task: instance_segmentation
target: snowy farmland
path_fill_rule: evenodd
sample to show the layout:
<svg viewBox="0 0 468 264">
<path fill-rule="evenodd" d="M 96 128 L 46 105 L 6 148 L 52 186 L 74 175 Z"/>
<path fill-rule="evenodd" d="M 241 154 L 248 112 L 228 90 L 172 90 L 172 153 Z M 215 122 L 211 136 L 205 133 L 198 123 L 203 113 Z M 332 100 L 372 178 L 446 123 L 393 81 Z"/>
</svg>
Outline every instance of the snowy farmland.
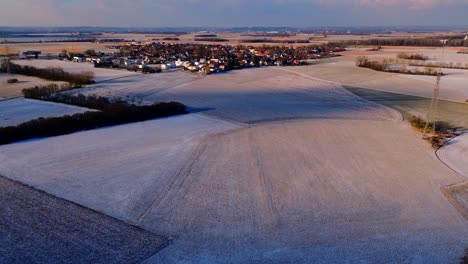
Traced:
<svg viewBox="0 0 468 264">
<path fill-rule="evenodd" d="M 73 94 L 96 95 L 111 98 L 121 98 L 138 103 L 140 100 L 144 100 L 154 94 L 156 94 L 168 89 L 200 79 L 201 78 L 194 75 L 176 71 L 177 72 L 139 75 L 134 75 L 127 77 L 90 85 L 85 88 L 80 89 L 67 92 Z"/>
<path fill-rule="evenodd" d="M 68 105 L 28 99 L 19 98 L 0 101 L 0 127 L 13 126 L 20 124 L 24 122 L 39 118 L 55 117 L 67 115 L 72 115 L 77 113 L 81 113 L 92 110 L 85 108 Z"/>
<path fill-rule="evenodd" d="M 390 92 L 431 98 L 436 82 L 436 78 L 431 76 L 419 76 L 380 72 L 368 69 L 357 67 L 354 61 L 338 60 L 331 63 L 309 66 L 304 66 L 288 68 L 289 70 L 325 80 L 336 82 L 341 84 L 359 87 Z M 464 70 L 444 69 L 443 71 L 449 75 L 442 77 L 441 83 L 440 98 L 452 101 L 465 102 L 468 98 L 468 70 Z"/>
<path fill-rule="evenodd" d="M 124 70 L 107 69 L 99 68 L 95 68 L 93 64 L 89 63 L 75 63 L 66 61 L 54 60 L 17 60 L 12 62 L 21 65 L 33 66 L 38 68 L 57 67 L 63 68 L 64 71 L 72 73 L 76 73 L 88 71 L 94 72 L 95 76 L 95 81 L 98 82 L 124 77 L 127 76 L 140 75 L 142 74 Z"/>
<path fill-rule="evenodd" d="M 209 114 L 232 120 L 244 122 L 252 122 L 296 118 L 321 117 L 354 118 L 399 119 L 398 115 L 389 109 L 366 101 L 345 90 L 340 86 L 319 81 L 293 73 L 274 68 L 258 69 L 235 71 L 223 74 L 212 75 L 201 78 L 179 72 L 151 75 L 145 75 L 138 78 L 135 85 L 128 85 L 134 78 L 127 78 L 101 84 L 96 84 L 80 90 L 75 90 L 74 93 L 79 93 L 121 97 L 144 102 L 179 101 L 196 110 Z"/>
<path fill-rule="evenodd" d="M 263 123 L 247 127 L 237 125 L 196 114 L 96 130 L 36 141 L 13 144 L 0 147 L 0 173 L 56 195 L 137 225 L 155 233 L 175 238 L 172 244 L 151 258 L 147 263 L 206 262 L 232 261 L 237 262 L 253 262 L 263 259 L 276 263 L 286 259 L 296 262 L 338 262 L 344 258 L 354 261 L 381 262 L 390 259 L 402 262 L 417 259 L 420 263 L 453 261 L 460 256 L 468 243 L 468 223 L 449 205 L 440 192 L 441 187 L 463 180 L 429 154 L 429 150 L 406 125 L 398 121 L 344 120 L 321 119 Z M 34 150 L 47 148 L 47 154 Z"/>
<path fill-rule="evenodd" d="M 105 128 L 30 142 L 7 145 L 0 149 L 0 173 L 47 191 L 53 194 L 130 222 L 135 222 L 138 217 L 142 215 L 153 199 L 154 188 L 162 182 L 166 181 L 180 169 L 181 163 L 191 155 L 198 155 L 192 152 L 197 143 L 207 135 L 237 128 L 239 126 L 224 121 L 194 114 Z M 49 154 L 46 158 L 41 151 L 30 151 L 28 156 L 23 155 L 32 147 L 38 149 L 47 149 Z"/>
<path fill-rule="evenodd" d="M 197 113 L 87 131 L 61 136 L 0 146 L 0 174 L 60 197 L 101 212 L 173 240 L 169 245 L 146 261 L 146 263 L 213 263 L 224 262 L 247 263 L 265 262 L 322 263 L 360 262 L 367 263 L 435 263 L 456 262 L 468 246 L 468 223 L 446 199 L 441 191 L 442 187 L 461 183 L 466 180 L 438 160 L 431 149 L 401 118 L 401 114 L 392 109 L 363 99 L 342 88 L 339 84 L 322 81 L 288 69 L 263 68 L 199 77 L 179 72 L 128 77 L 90 86 L 73 92 L 141 100 L 145 103 L 174 100 L 187 104 Z"/>
<path fill-rule="evenodd" d="M 452 168 L 461 174 L 468 178 L 468 133 L 467 133 L 455 138 L 448 142 L 448 144 L 443 147 L 437 152 L 440 159 L 447 164 Z"/>
<path fill-rule="evenodd" d="M 29 88 L 33 87 L 37 85 L 45 85 L 53 83 L 61 83 L 57 82 L 49 81 L 34 77 L 19 75 L 12 75 L 11 77 L 4 73 L 0 73 L 0 99 L 2 99 L 22 96 L 22 89 Z M 11 84 L 7 84 L 7 80 L 10 78 L 15 78 L 20 81 L 17 83 Z"/>
</svg>

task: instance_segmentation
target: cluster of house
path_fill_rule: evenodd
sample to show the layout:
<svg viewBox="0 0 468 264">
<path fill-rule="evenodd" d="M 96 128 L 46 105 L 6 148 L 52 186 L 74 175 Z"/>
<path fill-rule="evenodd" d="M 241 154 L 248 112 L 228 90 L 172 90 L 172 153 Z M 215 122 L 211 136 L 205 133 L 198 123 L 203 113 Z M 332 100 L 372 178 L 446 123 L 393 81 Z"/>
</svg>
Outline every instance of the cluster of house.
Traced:
<svg viewBox="0 0 468 264">
<path fill-rule="evenodd" d="M 94 63 L 96 67 L 103 67 L 124 68 L 132 70 L 139 70 L 152 72 L 179 68 L 193 72 L 209 73 L 251 67 L 297 65 L 308 64 L 313 60 L 326 57 L 337 56 L 336 52 L 345 51 L 340 46 L 314 45 L 297 47 L 275 46 L 268 46 L 264 45 L 259 47 L 204 44 L 171 44 L 162 42 L 151 42 L 149 43 L 134 43 L 112 47 L 120 51 L 112 54 L 99 53 L 92 50 L 82 53 L 63 53 L 56 55 L 59 59 L 67 60 L 79 63 L 84 62 Z M 23 53 L 23 58 L 39 58 L 40 52 L 31 51 Z"/>
<path fill-rule="evenodd" d="M 153 68 L 163 70 L 178 68 L 182 68 L 193 72 L 197 71 L 207 73 L 250 67 L 295 65 L 308 64 L 312 60 L 325 57 L 338 56 L 334 53 L 344 51 L 342 47 L 316 46 L 312 45 L 299 47 L 262 46 L 258 47 L 203 44 L 172 44 L 156 42 L 141 44 L 131 44 L 113 47 L 114 48 L 120 50 L 117 64 L 123 66 L 131 66 L 141 68 Z"/>
</svg>

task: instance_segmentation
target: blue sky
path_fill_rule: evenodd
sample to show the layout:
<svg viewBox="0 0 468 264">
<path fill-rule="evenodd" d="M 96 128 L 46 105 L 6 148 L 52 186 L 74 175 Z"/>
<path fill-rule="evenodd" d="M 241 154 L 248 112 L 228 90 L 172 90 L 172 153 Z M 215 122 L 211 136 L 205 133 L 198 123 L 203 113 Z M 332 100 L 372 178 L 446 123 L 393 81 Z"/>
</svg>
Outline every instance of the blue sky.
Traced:
<svg viewBox="0 0 468 264">
<path fill-rule="evenodd" d="M 238 26 L 358 26 L 390 25 L 394 26 L 405 25 L 433 25 L 448 26 L 453 25 L 468 26 L 468 0 L 0 0 L 0 26 L 116 26 L 121 27 L 130 26 L 154 27 L 175 26 L 217 26 L 221 27 Z"/>
</svg>

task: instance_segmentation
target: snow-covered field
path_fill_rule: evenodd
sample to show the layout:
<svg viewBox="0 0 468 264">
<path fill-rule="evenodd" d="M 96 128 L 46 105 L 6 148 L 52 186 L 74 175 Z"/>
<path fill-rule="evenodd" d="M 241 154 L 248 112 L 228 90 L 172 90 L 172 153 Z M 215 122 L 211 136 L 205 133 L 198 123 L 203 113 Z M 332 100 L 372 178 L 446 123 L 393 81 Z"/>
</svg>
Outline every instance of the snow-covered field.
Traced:
<svg viewBox="0 0 468 264">
<path fill-rule="evenodd" d="M 130 95 L 148 102 L 176 100 L 198 109 L 199 113 L 87 131 L 56 137 L 0 146 L 0 174 L 141 227 L 154 233 L 172 238 L 172 243 L 150 259 L 146 263 L 214 263 L 218 262 L 255 263 L 259 262 L 326 263 L 358 262 L 367 263 L 456 263 L 468 246 L 468 223 L 444 197 L 439 189 L 466 180 L 438 160 L 430 148 L 408 125 L 400 121 L 400 114 L 393 110 L 359 98 L 336 84 L 325 82 L 283 69 L 266 68 L 231 72 L 199 78 L 181 73 L 142 75 L 141 79 L 125 78 L 128 82 L 111 82 L 86 88 L 80 92 L 124 97 Z"/>
<path fill-rule="evenodd" d="M 20 124 L 24 122 L 43 117 L 43 118 L 69 115 L 91 111 L 90 109 L 68 105 L 49 102 L 28 99 L 20 98 L 6 100 L 0 101 L 0 127 L 12 126 Z"/>
<path fill-rule="evenodd" d="M 394 121 L 346 120 L 323 119 L 265 123 L 244 127 L 196 114 L 176 117 L 84 132 L 54 138 L 8 145 L 0 147 L 0 173 L 48 192 L 135 224 L 155 233 L 172 237 L 174 241 L 151 259 L 147 263 L 205 262 L 228 261 L 240 263 L 261 261 L 278 262 L 286 260 L 297 263 L 336 263 L 345 259 L 351 262 L 394 262 L 440 263 L 455 261 L 468 245 L 468 224 L 445 199 L 439 188 L 462 180 L 430 154 L 427 147 L 405 124 Z"/>
<path fill-rule="evenodd" d="M 146 102 L 171 101 L 179 101 L 198 111 L 228 119 L 244 122 L 252 122 L 296 118 L 320 117 L 357 118 L 396 119 L 395 112 L 383 107 L 365 101 L 348 92 L 338 85 L 330 84 L 306 77 L 297 74 L 271 67 L 267 68 L 236 71 L 223 74 L 211 75 L 201 78 L 179 72 L 140 76 L 134 85 L 129 85 L 134 78 L 126 78 L 107 83 L 98 84 L 79 90 L 74 90 L 74 93 L 96 94 L 106 96 L 111 96 L 137 98 Z"/>
<path fill-rule="evenodd" d="M 355 66 L 354 61 L 337 60 L 331 63 L 308 66 L 292 67 L 286 69 L 314 77 L 347 85 L 390 92 L 412 95 L 431 98 L 436 82 L 436 78 L 431 76 L 420 76 L 399 74 L 379 72 Z M 443 69 L 449 75 L 443 76 L 440 86 L 440 98 L 453 101 L 464 102 L 468 99 L 468 70 L 463 70 Z"/>
<path fill-rule="evenodd" d="M 201 78 L 194 75 L 176 71 L 177 72 L 161 73 L 155 74 L 135 75 L 128 77 L 108 81 L 87 86 L 86 88 L 70 91 L 67 93 L 75 94 L 79 93 L 87 95 L 93 94 L 94 95 L 104 96 L 110 98 L 123 98 L 127 100 L 134 100 L 136 101 L 143 100 L 152 95 L 173 87 L 194 81 Z"/>
<path fill-rule="evenodd" d="M 21 90 L 27 88 L 31 88 L 37 85 L 46 85 L 52 83 L 59 83 L 61 82 L 56 82 L 44 80 L 39 78 L 20 75 L 15 74 L 10 77 L 4 73 L 0 73 L 0 99 L 5 98 L 9 98 L 22 96 Z M 10 78 L 15 78 L 20 81 L 17 83 L 11 84 L 7 84 L 7 80 Z"/>
<path fill-rule="evenodd" d="M 105 128 L 46 139 L 8 145 L 0 147 L 0 174 L 16 179 L 58 196 L 81 204 L 127 221 L 135 222 L 154 201 L 154 192 L 156 187 L 167 181 L 180 170 L 185 159 L 199 154 L 193 152 L 194 147 L 207 135 L 237 128 L 238 126 L 224 121 L 200 115 L 194 114 Z"/>
<path fill-rule="evenodd" d="M 17 60 L 12 62 L 21 65 L 26 65 L 35 67 L 39 68 L 56 67 L 61 67 L 64 71 L 73 73 L 77 73 L 81 72 L 90 71 L 95 73 L 95 81 L 98 82 L 124 77 L 126 76 L 141 75 L 140 73 L 131 72 L 126 70 L 106 69 L 100 68 L 96 68 L 90 63 L 76 63 L 58 60 Z"/>
<path fill-rule="evenodd" d="M 446 145 L 440 149 L 439 149 L 437 153 L 440 159 L 448 165 L 459 173 L 463 175 L 468 179 L 468 132 L 462 135 L 453 139 Z"/>
</svg>

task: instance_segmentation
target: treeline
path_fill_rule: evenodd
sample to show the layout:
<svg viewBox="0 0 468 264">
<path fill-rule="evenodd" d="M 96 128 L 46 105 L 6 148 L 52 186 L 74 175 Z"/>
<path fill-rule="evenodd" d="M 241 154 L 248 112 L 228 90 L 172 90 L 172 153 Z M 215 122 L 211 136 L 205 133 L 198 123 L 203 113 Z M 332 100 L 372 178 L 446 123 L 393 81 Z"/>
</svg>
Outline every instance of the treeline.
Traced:
<svg viewBox="0 0 468 264">
<path fill-rule="evenodd" d="M 122 100 L 118 100 L 112 101 L 105 97 L 100 97 L 92 95 L 91 96 L 87 96 L 80 94 L 76 96 L 64 93 L 63 92 L 74 89 L 80 87 L 74 87 L 70 85 L 64 84 L 60 85 L 54 84 L 50 84 L 48 85 L 36 86 L 32 88 L 24 89 L 22 91 L 24 97 L 26 98 L 54 102 L 83 107 L 105 111 L 112 108 L 124 108 L 128 106 L 127 102 Z"/>
<path fill-rule="evenodd" d="M 226 42 L 230 41 L 228 39 L 218 38 L 195 38 L 194 41 L 198 41 L 213 42 Z"/>
<path fill-rule="evenodd" d="M 284 40 L 266 39 L 242 39 L 244 40 L 240 40 L 240 42 L 247 43 L 268 43 L 287 44 L 296 44 L 294 43 L 300 44 L 298 43 L 303 44 L 310 43 L 310 40 L 306 39 L 296 39 Z"/>
<path fill-rule="evenodd" d="M 431 67 L 427 67 L 422 70 L 416 70 L 418 69 L 413 70 L 407 69 L 405 65 L 401 65 L 395 66 L 392 60 L 385 59 L 381 61 L 371 61 L 368 57 L 364 56 L 359 56 L 356 60 L 356 66 L 361 67 L 367 68 L 378 71 L 396 73 L 415 75 L 423 75 L 436 76 L 442 73 L 441 72 Z"/>
<path fill-rule="evenodd" d="M 102 111 L 80 113 L 69 116 L 46 118 L 41 118 L 23 123 L 17 126 L 4 127 L 0 127 L 0 145 L 7 144 L 27 139 L 48 137 L 68 134 L 84 130 L 89 130 L 104 127 L 142 121 L 186 113 L 186 109 L 185 105 L 175 102 L 163 103 L 159 103 L 147 106 L 138 106 L 129 104 L 125 104 L 121 101 L 115 103 L 111 103 Z M 101 101 L 99 97 L 88 101 Z"/>
<path fill-rule="evenodd" d="M 412 54 L 404 53 L 400 53 L 396 56 L 401 59 L 414 60 L 421 60 L 423 61 L 428 60 L 428 57 L 423 55 L 423 54 L 416 53 Z"/>
<path fill-rule="evenodd" d="M 440 47 L 444 46 L 464 47 L 462 46 L 468 47 L 468 40 L 465 40 L 462 38 L 446 39 L 438 38 L 397 38 L 393 39 L 379 39 L 357 40 L 349 40 L 332 43 L 329 43 L 329 45 L 343 45 L 347 46 L 358 45 L 384 46 L 421 46 Z"/>
<path fill-rule="evenodd" d="M 39 99 L 43 99 L 41 98 L 49 96 L 52 94 L 69 90 L 81 88 L 84 86 L 78 84 L 64 83 L 62 84 L 54 84 L 42 85 L 36 86 L 32 88 L 27 88 L 22 90 L 23 96 L 26 98 Z"/>
<path fill-rule="evenodd" d="M 10 62 L 10 71 L 19 74 L 29 76 L 37 77 L 48 80 L 57 81 L 62 81 L 77 85 L 83 85 L 90 84 L 94 82 L 94 73 L 90 72 L 72 73 L 66 72 L 60 67 L 37 68 L 30 66 L 23 66 Z M 7 62 L 3 62 L 1 68 L 1 72 L 7 72 L 8 67 Z"/>
</svg>

